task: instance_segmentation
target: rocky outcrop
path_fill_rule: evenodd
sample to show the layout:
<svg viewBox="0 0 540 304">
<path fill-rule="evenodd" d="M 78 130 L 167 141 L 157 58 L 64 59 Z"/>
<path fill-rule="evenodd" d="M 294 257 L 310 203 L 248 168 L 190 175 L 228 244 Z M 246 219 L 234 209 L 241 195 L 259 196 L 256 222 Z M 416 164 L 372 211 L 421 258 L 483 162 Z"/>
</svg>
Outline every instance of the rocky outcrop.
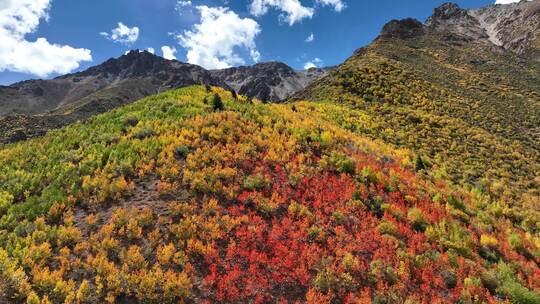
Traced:
<svg viewBox="0 0 540 304">
<path fill-rule="evenodd" d="M 453 3 L 444 3 L 439 7 L 435 8 L 433 15 L 427 20 L 426 25 L 433 25 L 438 23 L 444 20 L 453 20 L 465 18 L 469 18 L 467 10 L 460 8 L 457 4 Z"/>
<path fill-rule="evenodd" d="M 388 38 L 399 38 L 404 39 L 409 38 L 423 34 L 425 32 L 424 25 L 419 21 L 415 19 L 411 18 L 400 20 L 392 20 L 385 25 L 381 33 L 381 37 Z"/>
</svg>

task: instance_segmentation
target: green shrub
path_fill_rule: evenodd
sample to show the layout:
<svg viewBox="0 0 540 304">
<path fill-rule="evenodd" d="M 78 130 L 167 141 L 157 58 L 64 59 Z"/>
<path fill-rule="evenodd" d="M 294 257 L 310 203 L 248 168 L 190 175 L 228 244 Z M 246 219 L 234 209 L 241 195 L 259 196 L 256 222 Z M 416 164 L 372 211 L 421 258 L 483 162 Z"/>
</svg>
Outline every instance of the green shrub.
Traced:
<svg viewBox="0 0 540 304">
<path fill-rule="evenodd" d="M 133 134 L 133 138 L 135 138 L 141 140 L 155 135 L 156 134 L 155 131 L 150 128 L 146 127 L 144 127 L 137 131 Z"/>
<path fill-rule="evenodd" d="M 189 147 L 182 145 L 174 148 L 174 155 L 176 159 L 185 159 L 189 153 L 190 151 Z"/>
<path fill-rule="evenodd" d="M 415 161 L 415 171 L 418 172 L 422 170 L 425 170 L 426 168 L 425 164 L 421 156 L 419 155 L 418 155 Z"/>
<path fill-rule="evenodd" d="M 214 111 L 220 111 L 224 110 L 224 105 L 220 96 L 221 95 L 215 94 L 214 94 L 211 99 L 211 101 L 212 107 Z"/>
<path fill-rule="evenodd" d="M 332 213 L 332 216 L 334 220 L 337 224 L 344 224 L 346 222 L 346 218 L 344 214 L 338 211 L 336 211 Z"/>
<path fill-rule="evenodd" d="M 397 228 L 393 223 L 386 221 L 381 221 L 381 222 L 377 227 L 382 234 L 386 234 L 390 235 L 395 236 L 399 233 L 397 233 Z"/>
<path fill-rule="evenodd" d="M 13 202 L 14 197 L 10 193 L 2 191 L 0 191 L 0 215 L 7 211 L 7 210 L 9 207 Z"/>
<path fill-rule="evenodd" d="M 314 279 L 312 285 L 313 283 L 314 288 L 322 292 L 328 292 L 336 288 L 337 287 L 339 282 L 338 279 L 332 270 L 326 268 L 318 272 Z"/>
<path fill-rule="evenodd" d="M 256 175 L 252 175 L 245 178 L 243 184 L 243 188 L 248 191 L 261 190 L 263 189 L 266 183 L 264 176 L 258 174 Z"/>
<path fill-rule="evenodd" d="M 503 262 L 498 264 L 498 276 L 502 282 L 499 288 L 497 288 L 497 293 L 501 294 L 511 299 L 512 303 L 523 304 L 535 304 L 540 303 L 540 294 L 525 287 L 520 284 L 517 280 L 513 271 L 510 266 Z"/>
<path fill-rule="evenodd" d="M 330 167 L 340 173 L 355 174 L 355 165 L 353 160 L 347 156 L 343 154 L 335 152 L 331 152 L 333 153 L 329 156 L 324 156 L 322 161 L 323 167 Z"/>
<path fill-rule="evenodd" d="M 536 304 L 540 303 L 540 294 L 530 290 L 518 283 L 514 281 L 510 281 L 504 283 L 498 290 L 503 294 L 507 296 L 511 299 L 512 303 L 521 304 Z"/>
<path fill-rule="evenodd" d="M 426 220 L 425 219 L 423 212 L 419 209 L 415 207 L 410 209 L 407 214 L 407 218 L 409 222 L 415 230 L 420 231 L 425 231 L 425 228 L 426 230 L 428 224 Z"/>
<path fill-rule="evenodd" d="M 137 125 L 139 121 L 139 120 L 136 116 L 132 115 L 130 115 L 123 119 L 123 125 L 126 127 L 132 127 Z"/>
<path fill-rule="evenodd" d="M 490 292 L 495 293 L 496 289 L 500 286 L 501 283 L 497 273 L 495 270 L 489 270 L 482 272 L 482 273 L 480 277 L 482 283 L 484 287 L 490 291 Z"/>
</svg>

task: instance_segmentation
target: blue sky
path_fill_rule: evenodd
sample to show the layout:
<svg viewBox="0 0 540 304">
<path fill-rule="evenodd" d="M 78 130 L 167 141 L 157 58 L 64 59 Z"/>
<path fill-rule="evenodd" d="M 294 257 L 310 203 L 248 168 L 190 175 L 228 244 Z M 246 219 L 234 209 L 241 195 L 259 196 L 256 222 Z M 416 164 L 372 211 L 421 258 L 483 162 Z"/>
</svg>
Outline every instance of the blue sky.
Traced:
<svg viewBox="0 0 540 304">
<path fill-rule="evenodd" d="M 446 1 L 442 0 L 409 0 L 405 1 L 385 0 L 370 1 L 358 0 L 197 0 L 190 1 L 163 0 L 0 0 L 0 37 L 4 45 L 0 47 L 0 84 L 4 85 L 31 78 L 49 78 L 71 71 L 78 71 L 100 63 L 111 57 L 118 57 L 128 50 L 153 48 L 156 54 L 161 56 L 163 46 L 176 50 L 175 57 L 181 61 L 187 61 L 211 68 L 245 64 L 252 64 L 256 61 L 282 61 L 297 69 L 307 66 L 335 65 L 341 63 L 356 49 L 370 43 L 378 34 L 383 25 L 391 19 L 413 17 L 423 21 L 432 13 L 433 9 Z M 493 4 L 495 0 L 462 0 L 454 2 L 465 8 L 473 8 Z M 25 14 L 16 18 L 13 24 L 8 20 L 18 14 Z"/>
</svg>

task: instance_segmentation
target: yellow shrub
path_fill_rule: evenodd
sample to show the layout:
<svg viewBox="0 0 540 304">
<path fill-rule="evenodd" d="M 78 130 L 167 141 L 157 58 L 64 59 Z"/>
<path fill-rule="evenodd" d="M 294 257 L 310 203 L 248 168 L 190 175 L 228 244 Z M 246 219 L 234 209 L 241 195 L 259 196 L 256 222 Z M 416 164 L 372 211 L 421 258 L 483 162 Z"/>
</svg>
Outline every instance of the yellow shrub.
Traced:
<svg viewBox="0 0 540 304">
<path fill-rule="evenodd" d="M 490 235 L 486 234 L 482 234 L 480 240 L 481 245 L 488 247 L 496 247 L 498 244 L 498 240 L 494 237 Z"/>
</svg>

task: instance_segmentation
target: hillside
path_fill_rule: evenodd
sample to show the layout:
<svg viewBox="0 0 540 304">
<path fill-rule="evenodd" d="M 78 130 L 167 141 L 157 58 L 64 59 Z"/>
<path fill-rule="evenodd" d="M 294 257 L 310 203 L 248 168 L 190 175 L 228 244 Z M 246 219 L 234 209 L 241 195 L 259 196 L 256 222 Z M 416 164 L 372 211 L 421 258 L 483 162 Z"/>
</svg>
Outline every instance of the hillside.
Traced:
<svg viewBox="0 0 540 304">
<path fill-rule="evenodd" d="M 371 45 L 358 51 L 328 76 L 316 82 L 297 95 L 296 99 L 339 103 L 363 116 L 361 121 L 348 121 L 344 118 L 348 113 L 340 113 L 341 125 L 349 130 L 415 151 L 429 164 L 431 175 L 445 177 L 457 184 L 466 185 L 490 196 L 505 206 L 504 214 L 526 229 L 538 233 L 540 229 L 540 95 L 540 63 L 530 56 L 531 52 L 518 53 L 493 44 L 489 39 L 470 39 L 469 34 L 475 31 L 466 31 L 467 23 L 477 24 L 471 16 L 479 11 L 468 11 L 446 4 L 436 10 L 426 25 L 412 19 L 394 20 L 386 25 L 378 39 Z M 497 5 L 483 10 L 505 9 L 508 7 Z M 538 2 L 520 3 L 537 7 Z M 540 11 L 536 10 L 534 17 L 540 16 Z"/>
<path fill-rule="evenodd" d="M 336 303 L 362 302 L 391 303 L 413 302 L 448 303 L 496 302 L 537 303 L 540 299 L 540 239 L 515 227 L 504 215 L 504 207 L 478 192 L 460 189 L 426 174 L 423 162 L 408 150 L 397 150 L 381 142 L 361 137 L 338 126 L 345 121 L 357 121 L 363 117 L 345 105 L 326 103 L 263 104 L 240 96 L 236 101 L 230 93 L 219 88 L 191 87 L 162 93 L 25 142 L 3 146 L 0 150 L 0 231 L 0 302 L 16 303 L 73 303 L 279 302 Z"/>
</svg>

